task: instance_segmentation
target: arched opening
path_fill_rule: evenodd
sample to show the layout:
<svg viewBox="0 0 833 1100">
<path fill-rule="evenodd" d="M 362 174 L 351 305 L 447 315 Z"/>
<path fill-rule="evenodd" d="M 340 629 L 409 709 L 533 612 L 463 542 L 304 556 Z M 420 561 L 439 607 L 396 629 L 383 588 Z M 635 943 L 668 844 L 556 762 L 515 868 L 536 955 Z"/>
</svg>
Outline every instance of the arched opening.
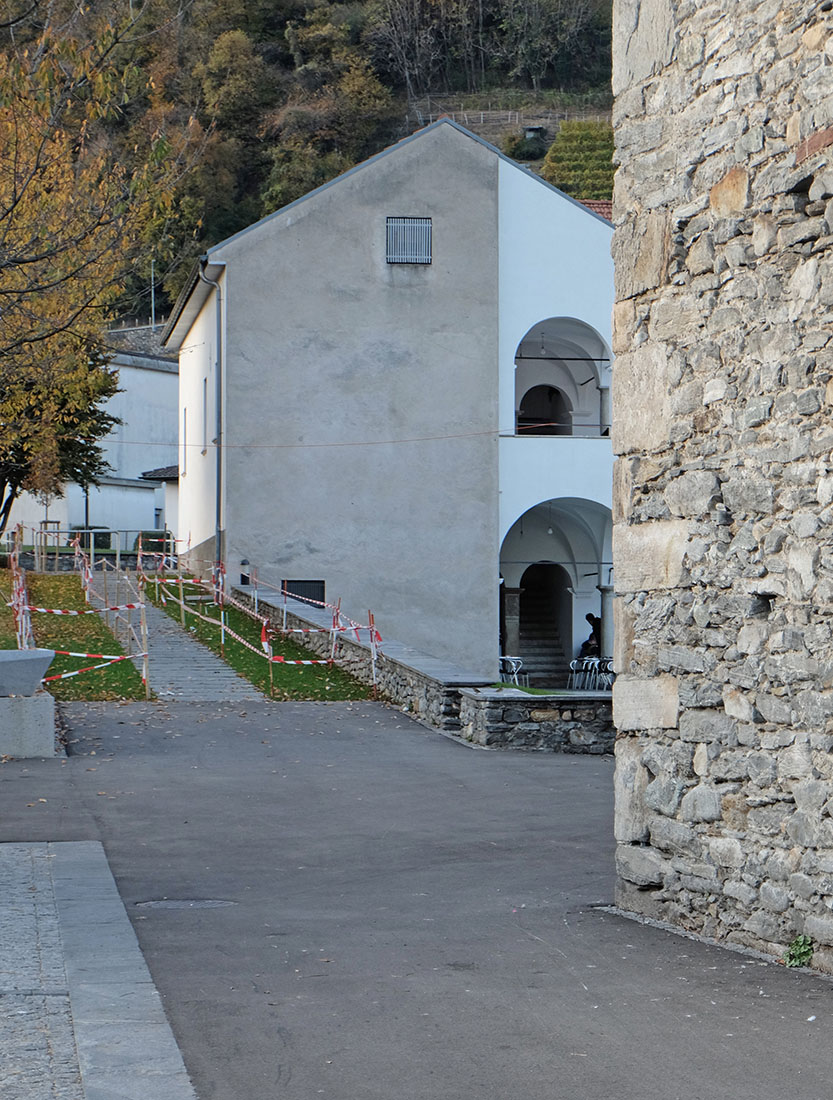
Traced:
<svg viewBox="0 0 833 1100">
<path fill-rule="evenodd" d="M 609 434 L 610 353 L 603 339 L 595 329 L 576 318 L 552 317 L 537 322 L 522 338 L 515 352 L 515 391 L 516 433 L 524 435 L 576 435 L 589 437 Z"/>
<path fill-rule="evenodd" d="M 536 435 L 572 435 L 572 408 L 565 394 L 557 388 L 549 385 L 535 385 L 523 397 L 517 412 L 517 433 L 528 433 Z"/>
<path fill-rule="evenodd" d="M 570 660 L 576 658 L 590 631 L 586 615 L 602 618 L 602 657 L 612 656 L 611 513 L 607 506 L 588 499 L 563 497 L 546 500 L 526 510 L 512 525 L 504 538 L 500 554 L 502 654 L 521 658 L 531 686 L 553 688 L 567 687 Z"/>
<path fill-rule="evenodd" d="M 533 687 L 540 684 L 552 687 L 562 687 L 566 685 L 569 672 L 569 655 L 572 650 L 572 602 L 569 590 L 571 583 L 569 575 L 563 567 L 552 563 L 540 562 L 528 567 L 522 575 L 520 587 L 519 655 L 523 661 L 523 669 Z"/>
</svg>

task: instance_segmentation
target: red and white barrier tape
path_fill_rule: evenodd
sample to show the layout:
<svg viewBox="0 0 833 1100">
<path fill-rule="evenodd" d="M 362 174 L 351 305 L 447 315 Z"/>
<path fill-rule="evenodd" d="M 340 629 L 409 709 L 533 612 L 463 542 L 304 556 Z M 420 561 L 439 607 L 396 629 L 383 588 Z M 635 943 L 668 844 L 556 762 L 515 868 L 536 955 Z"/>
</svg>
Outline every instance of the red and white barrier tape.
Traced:
<svg viewBox="0 0 833 1100">
<path fill-rule="evenodd" d="M 270 659 L 271 662 L 292 665 L 328 665 L 332 663 L 329 659 L 303 660 L 291 660 L 281 656 L 272 656 Z"/>
<path fill-rule="evenodd" d="M 191 607 L 185 606 L 185 611 L 206 622 L 221 628 L 230 636 L 252 652 L 267 659 L 274 663 L 282 663 L 296 665 L 328 665 L 333 663 L 329 660 L 290 660 L 280 656 L 270 656 L 263 648 L 259 648 L 235 632 L 226 624 L 222 624 L 218 619 L 203 615 Z M 175 603 L 181 605 L 180 601 L 169 592 L 168 597 Z M 265 628 L 266 623 L 261 620 Z"/>
<path fill-rule="evenodd" d="M 143 658 L 148 654 L 133 654 L 120 656 L 97 665 L 73 671 L 44 678 L 41 683 L 46 683 L 58 680 L 69 678 L 91 671 L 98 670 L 119 662 L 136 658 Z"/>
<path fill-rule="evenodd" d="M 89 609 L 80 611 L 76 610 L 53 609 L 33 606 L 29 605 L 24 605 L 22 609 L 31 612 L 44 613 L 57 615 L 76 616 L 137 609 L 143 605 L 136 603 L 122 605 Z"/>
<path fill-rule="evenodd" d="M 55 655 L 61 655 L 84 658 L 95 658 L 113 660 L 122 660 L 124 655 L 113 655 L 101 653 L 88 653 L 69 651 L 64 651 L 54 650 Z"/>
</svg>

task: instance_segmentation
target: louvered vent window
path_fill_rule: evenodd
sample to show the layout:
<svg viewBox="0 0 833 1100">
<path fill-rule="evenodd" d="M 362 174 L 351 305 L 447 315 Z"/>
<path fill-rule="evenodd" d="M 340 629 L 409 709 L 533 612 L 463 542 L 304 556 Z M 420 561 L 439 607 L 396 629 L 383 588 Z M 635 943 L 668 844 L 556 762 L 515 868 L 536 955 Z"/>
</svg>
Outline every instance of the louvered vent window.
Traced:
<svg viewBox="0 0 833 1100">
<path fill-rule="evenodd" d="M 432 256 L 432 224 L 430 218 L 412 217 L 388 217 L 386 221 L 386 259 L 388 264 L 430 264 Z"/>
</svg>

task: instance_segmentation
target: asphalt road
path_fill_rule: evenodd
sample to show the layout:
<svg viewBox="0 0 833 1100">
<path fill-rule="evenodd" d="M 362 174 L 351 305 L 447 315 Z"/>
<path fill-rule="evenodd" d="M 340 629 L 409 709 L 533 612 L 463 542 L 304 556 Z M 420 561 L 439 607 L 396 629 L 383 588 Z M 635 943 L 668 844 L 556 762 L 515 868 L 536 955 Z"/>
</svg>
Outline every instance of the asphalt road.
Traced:
<svg viewBox="0 0 833 1100">
<path fill-rule="evenodd" d="M 699 943 L 596 909 L 612 900 L 612 760 L 601 758 L 475 751 L 447 739 L 378 704 L 260 704 L 238 706 L 176 704 L 74 705 L 67 708 L 72 754 L 67 760 L 7 762 L 0 769 L 0 841 L 100 839 L 201 1100 L 604 1100 L 829 1099 L 833 983 Z"/>
</svg>

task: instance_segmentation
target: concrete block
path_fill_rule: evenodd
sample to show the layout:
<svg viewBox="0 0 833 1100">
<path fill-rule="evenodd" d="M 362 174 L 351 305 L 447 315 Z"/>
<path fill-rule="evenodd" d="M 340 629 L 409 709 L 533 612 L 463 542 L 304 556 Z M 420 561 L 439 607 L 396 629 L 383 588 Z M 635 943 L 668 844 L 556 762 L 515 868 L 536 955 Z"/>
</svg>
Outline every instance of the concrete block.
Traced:
<svg viewBox="0 0 833 1100">
<path fill-rule="evenodd" d="M 632 731 L 677 727 L 679 712 L 679 692 L 677 678 L 670 676 L 661 676 L 650 680 L 636 679 L 620 676 L 615 680 L 613 690 L 613 705 L 614 723 L 619 731 Z"/>
<path fill-rule="evenodd" d="M 664 346 L 654 344 L 617 357 L 612 384 L 612 406 L 613 410 L 612 443 L 614 454 L 623 455 L 633 452 L 642 453 L 668 445 L 671 423 L 668 371 L 668 353 Z"/>
<path fill-rule="evenodd" d="M 53 757 L 55 753 L 55 703 L 53 697 L 44 691 L 36 695 L 24 696 L 0 697 L 0 754 L 17 758 L 34 758 Z"/>
<path fill-rule="evenodd" d="M 618 524 L 614 526 L 614 541 L 615 583 L 617 593 L 637 592 L 676 587 L 681 579 L 688 536 L 688 524 L 682 520 L 670 521 L 650 521 L 642 524 L 629 526 Z"/>
<path fill-rule="evenodd" d="M 42 679 L 54 656 L 54 650 L 36 648 L 27 650 L 0 650 L 0 697 L 17 696 L 32 696 L 39 690 Z"/>
</svg>

